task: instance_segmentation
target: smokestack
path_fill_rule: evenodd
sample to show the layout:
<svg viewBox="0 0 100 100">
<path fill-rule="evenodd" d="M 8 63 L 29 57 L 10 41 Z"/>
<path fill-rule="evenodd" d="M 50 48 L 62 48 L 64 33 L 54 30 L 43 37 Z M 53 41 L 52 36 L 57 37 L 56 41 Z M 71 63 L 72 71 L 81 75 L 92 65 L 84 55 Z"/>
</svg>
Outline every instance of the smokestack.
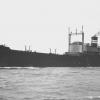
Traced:
<svg viewBox="0 0 100 100">
<path fill-rule="evenodd" d="M 97 36 L 93 36 L 92 38 L 91 36 L 91 46 L 96 47 L 98 46 L 98 37 Z"/>
</svg>

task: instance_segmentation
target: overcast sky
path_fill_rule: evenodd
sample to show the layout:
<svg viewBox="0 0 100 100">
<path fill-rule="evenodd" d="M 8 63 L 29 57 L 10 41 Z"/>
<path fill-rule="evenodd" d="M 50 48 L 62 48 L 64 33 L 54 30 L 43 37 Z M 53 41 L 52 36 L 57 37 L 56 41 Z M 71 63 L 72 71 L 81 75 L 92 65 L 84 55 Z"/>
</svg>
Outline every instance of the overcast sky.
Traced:
<svg viewBox="0 0 100 100">
<path fill-rule="evenodd" d="M 82 25 L 84 26 L 85 38 L 85 42 L 90 42 L 90 37 L 99 31 L 100 31 L 100 0 L 0 0 L 0 44 L 5 44 L 9 46 L 13 49 L 17 49 L 24 50 L 24 46 L 27 45 L 27 49 L 30 44 L 32 50 L 34 51 L 35 50 L 41 52 L 49 52 L 49 48 L 53 49 L 52 50 L 53 53 L 55 48 L 56 49 L 58 53 L 62 53 L 68 50 L 68 27 L 72 27 L 71 28 L 73 32 L 76 30 L 76 26 L 79 32 L 81 31 L 81 27 Z M 78 37 L 77 40 L 80 40 L 80 37 Z"/>
</svg>

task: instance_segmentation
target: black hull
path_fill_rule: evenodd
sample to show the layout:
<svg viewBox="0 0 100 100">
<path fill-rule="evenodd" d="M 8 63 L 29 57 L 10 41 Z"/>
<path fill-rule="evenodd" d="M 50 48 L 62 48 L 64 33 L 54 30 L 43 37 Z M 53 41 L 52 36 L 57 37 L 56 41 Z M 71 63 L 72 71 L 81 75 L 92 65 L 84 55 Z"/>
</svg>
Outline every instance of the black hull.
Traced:
<svg viewBox="0 0 100 100">
<path fill-rule="evenodd" d="M 88 66 L 93 67 L 100 67 L 100 55 L 95 53 L 95 54 L 86 53 L 82 54 L 75 54 L 77 55 L 68 54 L 64 55 L 50 54 L 41 53 L 31 52 L 24 51 L 12 50 L 8 49 L 10 50 L 1 50 L 0 53 L 0 67 L 8 67 L 6 66 L 11 67 L 26 67 L 30 66 L 33 67 L 31 66 L 36 67 L 90 67 Z"/>
</svg>

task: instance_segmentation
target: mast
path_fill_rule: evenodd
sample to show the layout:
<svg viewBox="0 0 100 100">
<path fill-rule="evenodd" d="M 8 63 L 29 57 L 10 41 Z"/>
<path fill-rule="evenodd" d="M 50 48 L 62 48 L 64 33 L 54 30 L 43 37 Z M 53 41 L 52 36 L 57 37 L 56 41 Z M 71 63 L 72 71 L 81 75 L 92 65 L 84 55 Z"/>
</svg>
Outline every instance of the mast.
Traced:
<svg viewBox="0 0 100 100">
<path fill-rule="evenodd" d="M 68 34 L 69 38 L 68 36 L 69 42 L 68 40 L 69 46 L 68 50 L 70 53 L 70 50 L 71 38 L 70 28 L 68 28 Z"/>
<path fill-rule="evenodd" d="M 82 26 L 82 53 L 84 50 L 84 36 L 83 25 Z"/>
<path fill-rule="evenodd" d="M 55 50 L 55 55 L 56 53 L 56 48 Z"/>
<path fill-rule="evenodd" d="M 25 44 L 25 51 L 27 51 L 27 48 Z"/>
<path fill-rule="evenodd" d="M 51 48 L 49 49 L 50 51 L 50 55 L 51 53 Z"/>
<path fill-rule="evenodd" d="M 30 51 L 30 44 L 29 46 L 29 53 Z"/>
</svg>

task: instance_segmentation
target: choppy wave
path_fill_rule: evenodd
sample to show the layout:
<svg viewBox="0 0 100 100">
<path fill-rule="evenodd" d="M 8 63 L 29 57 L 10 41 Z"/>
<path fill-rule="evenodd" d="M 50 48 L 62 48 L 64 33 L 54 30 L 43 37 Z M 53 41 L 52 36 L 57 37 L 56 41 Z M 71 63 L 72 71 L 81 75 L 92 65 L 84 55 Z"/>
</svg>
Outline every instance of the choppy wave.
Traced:
<svg viewBox="0 0 100 100">
<path fill-rule="evenodd" d="M 65 67 L 52 67 L 45 68 L 27 67 L 5 67 L 0 67 L 0 100 L 100 100 L 100 69 L 99 67 L 91 68 L 93 67 L 85 68 L 81 68 L 77 67 L 75 68 Z"/>
</svg>

